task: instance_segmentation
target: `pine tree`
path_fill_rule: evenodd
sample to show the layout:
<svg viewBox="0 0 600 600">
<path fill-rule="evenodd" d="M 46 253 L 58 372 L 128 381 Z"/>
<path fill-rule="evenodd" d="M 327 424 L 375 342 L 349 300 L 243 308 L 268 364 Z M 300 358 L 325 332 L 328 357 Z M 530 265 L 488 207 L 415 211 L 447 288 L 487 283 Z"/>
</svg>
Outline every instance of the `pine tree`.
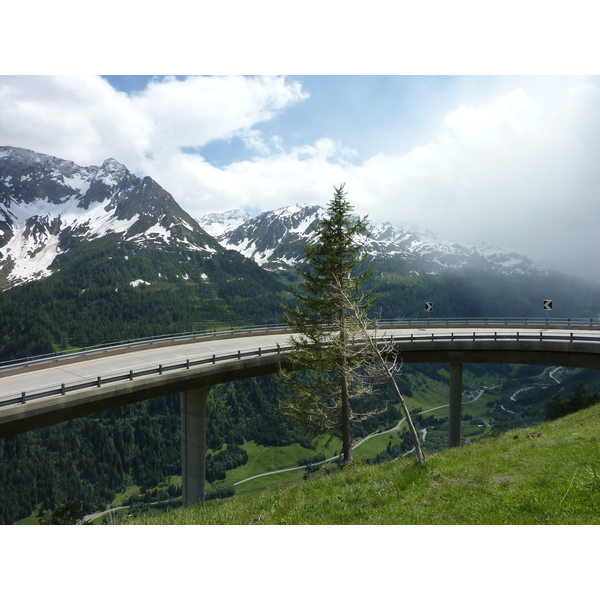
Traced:
<svg viewBox="0 0 600 600">
<path fill-rule="evenodd" d="M 334 196 L 327 208 L 327 216 L 314 227 L 310 241 L 305 244 L 305 264 L 297 269 L 301 282 L 291 290 L 296 302 L 294 307 L 285 309 L 284 320 L 296 333 L 290 340 L 291 348 L 286 369 L 280 371 L 279 380 L 283 385 L 284 394 L 279 400 L 280 409 L 304 426 L 313 441 L 321 434 L 342 438 L 343 461 L 348 465 L 352 465 L 351 421 L 367 418 L 373 413 L 359 414 L 352 412 L 351 398 L 365 394 L 364 386 L 354 386 L 360 380 L 354 377 L 363 364 L 363 347 L 352 345 L 353 328 L 352 317 L 339 293 L 341 287 L 346 298 L 351 298 L 361 312 L 367 312 L 375 300 L 373 290 L 365 293 L 361 286 L 372 273 L 362 265 L 366 256 L 363 246 L 367 231 L 367 218 L 354 218 L 343 184 L 338 188 L 334 187 Z"/>
</svg>

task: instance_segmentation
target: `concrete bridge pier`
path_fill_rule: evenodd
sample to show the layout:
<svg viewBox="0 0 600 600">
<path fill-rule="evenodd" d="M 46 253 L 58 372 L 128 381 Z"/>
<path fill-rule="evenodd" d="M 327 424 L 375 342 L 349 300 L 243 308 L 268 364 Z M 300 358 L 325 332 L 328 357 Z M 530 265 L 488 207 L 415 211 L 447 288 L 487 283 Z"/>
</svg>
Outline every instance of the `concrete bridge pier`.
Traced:
<svg viewBox="0 0 600 600">
<path fill-rule="evenodd" d="M 450 362 L 450 392 L 449 415 L 449 448 L 458 447 L 461 445 L 462 400 L 462 386 L 463 364 L 460 362 Z"/>
<path fill-rule="evenodd" d="M 206 388 L 199 388 L 180 393 L 181 413 L 182 480 L 182 503 L 183 507 L 205 501 L 206 435 Z"/>
</svg>

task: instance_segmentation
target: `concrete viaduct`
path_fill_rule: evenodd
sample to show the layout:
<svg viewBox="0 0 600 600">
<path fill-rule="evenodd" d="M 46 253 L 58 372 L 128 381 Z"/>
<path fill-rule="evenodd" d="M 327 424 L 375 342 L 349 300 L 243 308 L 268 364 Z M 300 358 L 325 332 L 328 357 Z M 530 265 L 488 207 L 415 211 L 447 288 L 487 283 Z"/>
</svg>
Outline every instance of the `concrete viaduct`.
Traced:
<svg viewBox="0 0 600 600">
<path fill-rule="evenodd" d="M 283 327 L 271 327 L 207 334 L 192 334 L 119 344 L 65 355 L 44 357 L 0 366 L 0 439 L 107 409 L 173 393 L 180 393 L 181 410 L 183 506 L 203 501 L 205 488 L 206 422 L 206 388 L 210 385 L 277 372 L 280 363 L 284 366 L 291 332 Z M 378 337 L 392 338 L 404 363 L 450 363 L 449 447 L 459 446 L 461 437 L 462 372 L 464 363 L 498 363 L 531 364 L 590 368 L 600 368 L 600 324 L 591 320 L 538 321 L 523 319 L 465 319 L 465 320 L 381 322 Z"/>
</svg>

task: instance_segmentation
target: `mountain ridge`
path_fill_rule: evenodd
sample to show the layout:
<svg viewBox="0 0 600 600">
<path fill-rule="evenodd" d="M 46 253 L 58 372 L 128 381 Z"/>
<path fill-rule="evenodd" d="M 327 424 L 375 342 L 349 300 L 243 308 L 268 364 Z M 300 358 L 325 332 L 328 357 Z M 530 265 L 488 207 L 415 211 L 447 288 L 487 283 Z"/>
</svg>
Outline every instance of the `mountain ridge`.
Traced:
<svg viewBox="0 0 600 600">
<path fill-rule="evenodd" d="M 550 269 L 536 264 L 527 257 L 485 244 L 468 245 L 448 241 L 426 230 L 404 225 L 393 225 L 389 222 L 369 225 L 370 236 L 364 240 L 366 250 L 376 262 L 390 258 L 397 263 L 403 262 L 405 274 L 414 277 L 423 274 L 438 274 L 449 270 L 465 268 L 476 268 L 495 271 L 509 275 L 516 274 L 549 273 Z M 226 248 L 235 250 L 271 271 L 287 270 L 302 261 L 304 243 L 311 239 L 311 227 L 327 215 L 326 208 L 313 204 L 298 204 L 264 212 L 254 217 L 246 213 L 247 217 L 240 225 L 238 215 L 228 223 L 228 213 L 213 213 L 200 218 L 198 222 Z"/>
<path fill-rule="evenodd" d="M 114 234 L 122 241 L 132 241 L 141 245 L 163 245 L 174 244 L 209 255 L 222 250 L 219 244 L 201 228 L 193 218 L 180 208 L 172 196 L 150 177 L 138 178 L 123 165 L 111 158 L 104 161 L 102 166 L 81 167 L 70 161 L 24 149 L 0 146 L 0 287 L 4 289 L 50 275 L 55 259 L 69 248 L 73 238 L 91 240 Z"/>
<path fill-rule="evenodd" d="M 324 208 L 308 204 L 289 206 L 254 216 L 242 209 L 208 215 L 195 220 L 176 203 L 175 198 L 149 177 L 139 178 L 113 159 L 105 159 L 102 166 L 81 167 L 69 161 L 23 149 L 0 147 L 0 291 L 46 278 L 71 264 L 70 283 L 55 284 L 72 288 L 72 294 L 82 294 L 91 287 L 96 287 L 105 269 L 102 261 L 110 260 L 115 268 L 102 276 L 104 295 L 126 288 L 164 290 L 171 285 L 169 294 L 192 285 L 196 304 L 203 308 L 195 319 L 186 307 L 184 320 L 173 318 L 172 323 L 213 321 L 230 322 L 252 315 L 262 321 L 261 311 L 268 305 L 269 321 L 282 318 L 274 295 L 265 301 L 266 290 L 278 290 L 288 302 L 287 285 L 298 280 L 294 267 L 304 260 L 303 244 L 310 238 L 312 225 L 327 214 Z M 554 299 L 554 317 L 597 317 L 600 312 L 600 286 L 547 269 L 523 256 L 480 244 L 471 246 L 450 242 L 416 227 L 372 223 L 370 235 L 365 241 L 369 264 L 374 270 L 373 285 L 379 288 L 382 318 L 410 318 L 423 314 L 424 302 L 435 302 L 435 317 L 539 316 L 543 299 Z M 85 280 L 76 275 L 76 269 L 88 273 Z M 148 323 L 138 330 L 151 331 Z M 102 296 L 109 304 L 117 300 Z M 260 296 L 263 307 L 255 304 Z"/>
</svg>

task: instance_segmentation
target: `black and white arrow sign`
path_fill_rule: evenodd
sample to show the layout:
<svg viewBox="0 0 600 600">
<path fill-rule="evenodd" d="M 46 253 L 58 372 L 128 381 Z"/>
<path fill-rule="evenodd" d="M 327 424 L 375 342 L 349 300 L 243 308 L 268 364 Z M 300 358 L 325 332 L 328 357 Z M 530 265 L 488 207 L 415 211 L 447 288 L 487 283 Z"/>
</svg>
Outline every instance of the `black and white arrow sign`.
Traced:
<svg viewBox="0 0 600 600">
<path fill-rule="evenodd" d="M 433 308 L 433 303 L 431 302 L 426 302 L 425 305 L 425 311 L 430 312 L 432 312 Z"/>
<path fill-rule="evenodd" d="M 552 300 L 544 300 L 543 303 L 543 309 L 546 310 L 552 310 Z"/>
</svg>

